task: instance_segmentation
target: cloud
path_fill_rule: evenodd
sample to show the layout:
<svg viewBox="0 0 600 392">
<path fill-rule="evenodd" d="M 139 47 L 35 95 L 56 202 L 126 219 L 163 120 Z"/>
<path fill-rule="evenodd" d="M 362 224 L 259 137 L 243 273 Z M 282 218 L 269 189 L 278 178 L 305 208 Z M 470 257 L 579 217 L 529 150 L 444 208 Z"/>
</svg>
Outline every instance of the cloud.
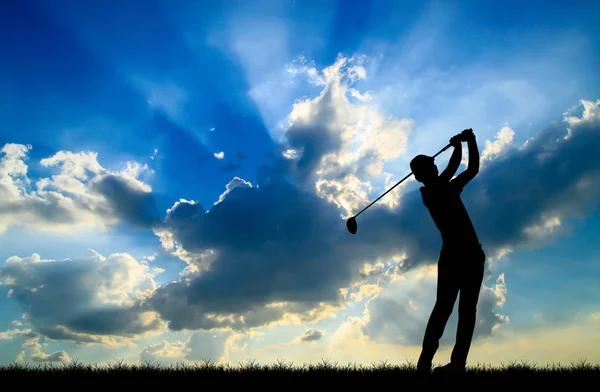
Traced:
<svg viewBox="0 0 600 392">
<path fill-rule="evenodd" d="M 241 178 L 236 176 L 226 185 L 226 189 L 219 197 L 218 201 L 213 204 L 215 205 L 223 201 L 227 195 L 231 193 L 234 189 L 242 187 L 247 187 L 252 188 L 252 184 L 249 182 Z"/>
<path fill-rule="evenodd" d="M 213 362 L 219 361 L 225 353 L 226 345 L 227 341 L 232 334 L 228 331 L 218 331 L 206 332 L 200 331 L 194 333 L 187 342 L 186 345 L 189 351 L 184 358 L 189 361 L 209 360 Z"/>
<path fill-rule="evenodd" d="M 23 258 L 13 256 L 7 259 L 0 269 L 0 282 L 12 291 L 11 298 L 15 300 L 27 311 L 28 317 L 27 321 L 42 335 L 58 340 L 69 340 L 81 343 L 98 343 L 110 346 L 128 344 L 121 337 L 134 338 L 159 329 L 163 324 L 154 312 L 142 308 L 140 304 L 143 299 L 150 297 L 157 286 L 153 278 L 163 270 L 150 268 L 146 262 L 139 262 L 127 254 L 115 254 L 105 257 L 92 250 L 88 250 L 78 258 L 59 260 L 46 260 L 36 254 Z"/>
<path fill-rule="evenodd" d="M 184 342 L 179 341 L 171 343 L 164 341 L 145 347 L 140 354 L 140 361 L 145 362 L 159 363 L 161 364 L 175 362 L 182 362 L 183 357 L 190 351 Z"/>
<path fill-rule="evenodd" d="M 4 332 L 0 332 L 0 340 L 11 340 L 15 338 L 23 339 L 22 350 L 17 356 L 16 361 L 20 362 L 26 359 L 30 359 L 36 362 L 69 362 L 71 359 L 63 349 L 49 354 L 45 353 L 41 351 L 42 345 L 38 342 L 42 336 L 38 333 L 30 329 L 25 329 L 21 330 L 17 329 L 13 329 Z"/>
<path fill-rule="evenodd" d="M 499 156 L 509 148 L 512 144 L 514 140 L 515 132 L 510 127 L 506 126 L 500 130 L 496 136 L 494 141 L 485 140 L 485 147 L 481 154 L 480 160 L 484 162 L 492 159 Z M 467 156 L 468 159 L 468 153 Z"/>
<path fill-rule="evenodd" d="M 408 346 L 421 346 L 427 322 L 436 299 L 437 268 L 422 267 L 404 275 L 396 275 L 392 273 L 387 280 L 381 283 L 379 292 L 371 299 L 367 301 L 363 315 L 354 325 L 358 333 L 378 343 L 384 343 Z M 491 335 L 502 325 L 508 321 L 507 316 L 497 313 L 505 303 L 506 287 L 503 273 L 492 286 L 483 285 L 480 295 L 477 310 L 477 323 L 474 333 L 474 341 Z M 440 342 L 441 346 L 453 345 L 456 334 L 457 313 L 456 308 L 447 323 L 443 338 Z M 454 305 L 458 306 L 459 299 Z"/>
<path fill-rule="evenodd" d="M 71 358 L 68 355 L 64 350 L 60 350 L 50 354 L 48 354 L 41 352 L 37 352 L 32 355 L 32 359 L 37 362 L 71 362 Z"/>
<path fill-rule="evenodd" d="M 151 193 L 138 188 L 129 180 L 119 175 L 110 174 L 104 176 L 93 183 L 91 190 L 103 196 L 110 207 L 109 216 L 116 218 L 137 226 L 146 228 L 155 225 L 159 222 L 159 216 L 154 199 Z"/>
<path fill-rule="evenodd" d="M 340 55 L 334 64 L 324 69 L 317 85 L 323 85 L 323 89 L 318 97 L 294 102 L 282 140 L 289 147 L 284 153 L 284 157 L 290 159 L 289 166 L 301 185 L 306 181 L 315 181 L 320 195 L 342 207 L 350 214 L 369 199 L 371 189 L 371 182 L 376 181 L 383 186 L 383 169 L 385 164 L 397 158 L 404 152 L 413 123 L 411 119 L 386 118 L 379 113 L 376 106 L 368 104 L 371 95 L 362 96 L 357 89 L 350 86 L 366 78 L 366 71 L 362 64 L 363 58 L 348 58 Z M 312 81 L 319 72 L 314 68 L 295 69 L 299 73 L 306 73 Z M 363 193 L 360 199 L 347 197 L 353 193 Z M 352 102 L 348 96 L 358 97 L 358 102 Z M 362 181 L 363 177 L 369 177 L 370 181 Z"/>
<path fill-rule="evenodd" d="M 29 329 L 25 330 L 13 329 L 14 330 L 3 331 L 5 332 L 0 332 L 0 340 L 12 340 L 13 338 L 20 337 L 26 340 L 37 339 L 41 336 L 37 333 Z"/>
<path fill-rule="evenodd" d="M 222 362 L 239 362 L 247 358 L 247 354 L 253 347 L 257 343 L 263 341 L 265 333 L 254 330 L 248 330 L 250 331 L 238 332 L 234 332 L 228 335 L 225 341 L 224 348 L 224 355 L 220 358 Z"/>
<path fill-rule="evenodd" d="M 187 363 L 192 363 L 198 361 L 206 361 L 217 362 L 221 359 L 225 352 L 226 341 L 229 335 L 227 332 L 196 332 L 185 341 L 168 342 L 165 340 L 148 346 L 143 349 L 140 354 L 140 360 L 143 362 L 152 362 L 156 364 Z"/>
<path fill-rule="evenodd" d="M 509 248 L 545 240 L 550 240 L 563 231 L 570 218 L 582 218 L 594 208 L 599 194 L 600 162 L 595 151 L 600 145 L 600 121 L 597 115 L 600 102 L 581 101 L 586 109 L 580 117 L 564 119 L 570 130 L 558 123 L 552 124 L 528 140 L 521 146 L 505 144 L 502 155 L 486 162 L 484 169 L 464 197 L 474 221 L 488 247 L 494 249 Z"/>
<path fill-rule="evenodd" d="M 346 267 L 347 258 L 344 251 L 333 248 L 335 239 L 343 238 L 339 217 L 329 205 L 312 194 L 301 192 L 280 177 L 273 177 L 267 182 L 252 187 L 247 181 L 236 181 L 244 186 L 231 187 L 225 196 L 207 212 L 197 202 L 179 202 L 168 212 L 161 235 L 169 249 L 179 248 L 198 254 L 211 250 L 216 256 L 209 269 L 196 276 L 161 287 L 150 301 L 174 329 L 208 329 L 227 326 L 239 329 L 259 326 L 286 319 L 304 322 L 317 319 L 331 312 L 329 308 L 339 301 L 338 287 L 352 271 Z M 305 285 L 311 279 L 315 286 L 311 289 Z M 330 231 L 328 237 L 321 234 Z"/>
<path fill-rule="evenodd" d="M 222 152 L 216 153 L 214 155 L 218 160 L 219 158 L 219 160 L 224 158 L 224 152 L 220 151 Z"/>
<path fill-rule="evenodd" d="M 33 146 L 8 143 L 2 148 L 0 156 L 0 232 L 12 225 L 21 225 L 54 231 L 75 230 L 81 227 L 104 227 L 121 221 L 138 226 L 149 227 L 160 221 L 151 191 L 151 187 L 139 179 L 142 174 L 151 172 L 149 168 L 130 161 L 121 171 L 113 171 L 103 168 L 98 162 L 96 153 L 60 151 L 49 157 L 40 160 L 41 167 L 56 170 L 52 177 L 40 177 L 34 182 L 28 176 L 27 155 Z"/>
<path fill-rule="evenodd" d="M 324 333 L 322 330 L 314 329 L 309 329 L 300 337 L 300 341 L 303 342 L 312 342 L 320 340 L 323 337 Z"/>
</svg>

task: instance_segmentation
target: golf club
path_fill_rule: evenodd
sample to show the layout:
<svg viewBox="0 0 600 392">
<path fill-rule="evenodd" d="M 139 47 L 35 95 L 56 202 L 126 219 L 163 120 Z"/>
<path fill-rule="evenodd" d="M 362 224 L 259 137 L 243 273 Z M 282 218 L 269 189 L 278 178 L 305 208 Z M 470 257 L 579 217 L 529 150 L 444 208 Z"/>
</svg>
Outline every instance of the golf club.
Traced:
<svg viewBox="0 0 600 392">
<path fill-rule="evenodd" d="M 414 172 L 411 172 L 380 196 L 364 208 L 358 213 L 352 217 L 349 218 L 346 223 L 348 231 L 354 235 L 357 231 L 357 225 L 356 218 L 363 212 L 372 205 L 383 197 L 401 183 L 411 176 Z M 452 146 L 450 143 L 447 145 L 431 158 L 434 158 Z"/>
</svg>

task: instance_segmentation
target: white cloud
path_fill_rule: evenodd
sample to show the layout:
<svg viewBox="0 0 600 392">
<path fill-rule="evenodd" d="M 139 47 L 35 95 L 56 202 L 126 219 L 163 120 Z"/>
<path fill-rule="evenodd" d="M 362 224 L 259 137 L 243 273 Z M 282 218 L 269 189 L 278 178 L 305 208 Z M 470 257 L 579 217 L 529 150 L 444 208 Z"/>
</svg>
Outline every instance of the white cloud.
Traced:
<svg viewBox="0 0 600 392">
<path fill-rule="evenodd" d="M 30 339 L 35 337 L 36 338 L 40 336 L 36 333 L 31 331 L 30 329 L 26 330 L 12 329 L 14 330 L 9 330 L 2 332 L 0 332 L 0 340 L 11 340 L 16 337 L 30 338 Z"/>
<path fill-rule="evenodd" d="M 32 359 L 36 362 L 71 362 L 71 358 L 69 356 L 64 350 L 60 350 L 49 354 L 43 353 L 45 352 L 38 351 L 32 354 Z"/>
<path fill-rule="evenodd" d="M 58 170 L 51 177 L 39 177 L 34 183 L 28 176 L 27 153 L 33 147 L 16 144 L 7 144 L 1 149 L 0 163 L 0 233 L 12 225 L 22 225 L 44 230 L 58 231 L 75 230 L 81 227 L 96 227 L 102 229 L 121 220 L 138 225 L 151 225 L 157 222 L 157 213 L 151 194 L 151 187 L 139 179 L 141 175 L 152 172 L 147 165 L 141 165 L 135 162 L 127 162 L 125 167 L 119 171 L 108 170 L 100 165 L 95 152 L 80 152 L 60 151 L 49 157 L 40 160 L 40 166 Z"/>
<path fill-rule="evenodd" d="M 528 236 L 534 237 L 547 238 L 555 233 L 562 228 L 561 225 L 561 220 L 559 216 L 553 216 L 551 217 L 545 217 L 543 221 L 524 228 L 523 230 Z"/>
<path fill-rule="evenodd" d="M 224 346 L 224 353 L 221 359 L 224 362 L 236 362 L 234 361 L 247 358 L 247 353 L 249 350 L 249 345 L 254 342 L 262 340 L 264 333 L 253 330 L 252 329 L 251 331 L 237 332 L 230 334 L 225 341 Z"/>
<path fill-rule="evenodd" d="M 164 340 L 160 342 L 146 347 L 145 347 L 140 354 L 140 360 L 143 362 L 163 363 L 178 362 L 183 362 L 185 356 L 191 351 L 184 342 L 178 341 L 171 343 Z"/>
<path fill-rule="evenodd" d="M 226 342 L 231 333 L 218 331 L 216 332 L 195 332 L 185 341 L 180 340 L 173 342 L 169 342 L 165 340 L 148 346 L 143 349 L 140 354 L 140 362 L 152 362 L 155 364 L 166 365 L 176 363 L 192 364 L 198 361 L 209 361 L 212 363 L 219 362 L 225 353 Z"/>
<path fill-rule="evenodd" d="M 592 101 L 582 100 L 578 103 L 583 107 L 583 111 L 580 117 L 569 115 L 572 113 L 565 113 L 564 119 L 568 124 L 572 126 L 583 122 L 596 120 L 596 121 L 600 120 L 600 100 Z M 581 106 L 577 106 L 578 109 Z"/>
<path fill-rule="evenodd" d="M 413 123 L 410 119 L 386 118 L 378 112 L 376 107 L 366 103 L 373 97 L 369 94 L 363 95 L 355 88 L 350 85 L 366 78 L 366 71 L 364 67 L 354 64 L 360 60 L 339 56 L 336 62 L 322 71 L 322 83 L 316 84 L 325 86 L 318 97 L 295 102 L 288 118 L 289 123 L 284 134 L 284 140 L 296 154 L 293 158 L 299 158 L 293 165 L 300 180 L 308 179 L 315 181 L 319 195 L 345 208 L 348 215 L 357 211 L 359 200 L 348 202 L 349 194 L 353 192 L 363 192 L 360 202 L 364 203 L 368 198 L 372 182 L 380 187 L 384 185 L 385 178 L 383 172 L 384 165 L 400 156 L 406 149 L 406 145 Z M 295 72 L 305 72 L 310 75 L 319 75 L 315 68 L 294 68 Z M 350 102 L 347 93 L 359 99 L 357 103 Z"/>
<path fill-rule="evenodd" d="M 252 184 L 250 182 L 243 179 L 239 177 L 235 176 L 226 186 L 226 190 L 220 195 L 218 201 L 213 204 L 216 205 L 224 200 L 234 189 L 239 188 L 252 188 Z"/>
<path fill-rule="evenodd" d="M 214 152 L 214 156 L 218 159 L 223 159 L 224 157 L 224 153 L 222 150 L 221 152 L 215 153 Z"/>
<path fill-rule="evenodd" d="M 349 90 L 352 96 L 363 102 L 371 100 L 373 98 L 371 94 L 369 92 L 363 93 L 361 93 L 357 90 L 353 88 L 350 88 Z"/>
<path fill-rule="evenodd" d="M 485 140 L 485 149 L 481 152 L 480 157 L 481 161 L 486 161 L 494 158 L 500 156 L 503 152 L 507 151 L 508 147 L 511 146 L 514 140 L 515 133 L 509 126 L 504 126 L 497 134 L 494 141 Z M 464 153 L 467 154 L 468 150 L 467 148 Z"/>
<path fill-rule="evenodd" d="M 63 349 L 49 354 L 45 353 L 41 350 L 42 346 L 39 342 L 41 335 L 30 329 L 18 330 L 20 329 L 14 329 L 0 333 L 0 340 L 11 340 L 15 338 L 23 339 L 22 350 L 17 356 L 15 360 L 19 362 L 30 359 L 36 362 L 69 362 L 71 359 Z"/>
<path fill-rule="evenodd" d="M 48 158 L 45 158 L 40 161 L 40 165 L 47 167 L 57 167 L 60 169 L 60 173 L 78 180 L 87 180 L 90 173 L 94 175 L 102 174 L 106 170 L 97 162 L 97 153 L 91 152 L 81 152 L 75 153 L 68 151 L 60 151 Z"/>
<path fill-rule="evenodd" d="M 344 219 L 350 216 L 355 212 L 365 207 L 370 202 L 369 197 L 372 187 L 369 181 L 362 182 L 355 174 L 348 174 L 340 180 L 334 180 L 318 179 L 316 183 L 316 191 L 318 196 L 328 201 L 333 203 L 345 211 Z"/>
<path fill-rule="evenodd" d="M 284 151 L 283 150 L 282 155 L 287 159 L 296 159 L 300 156 L 298 152 L 296 150 L 292 149 L 288 149 Z"/>
</svg>

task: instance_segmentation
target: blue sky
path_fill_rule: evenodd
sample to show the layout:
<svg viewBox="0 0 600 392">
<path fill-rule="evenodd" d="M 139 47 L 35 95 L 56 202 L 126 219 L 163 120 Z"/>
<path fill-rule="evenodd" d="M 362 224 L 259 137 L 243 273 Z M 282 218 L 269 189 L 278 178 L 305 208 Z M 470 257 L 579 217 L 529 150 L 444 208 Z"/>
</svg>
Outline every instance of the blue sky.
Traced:
<svg viewBox="0 0 600 392">
<path fill-rule="evenodd" d="M 417 357 L 425 324 L 435 298 L 435 263 L 441 241 L 419 198 L 416 181 L 410 179 L 359 218 L 359 232 L 352 237 L 343 222 L 409 172 L 408 161 L 418 153 L 434 154 L 464 128 L 474 128 L 482 161 L 480 176 L 462 193 L 488 256 L 471 361 L 495 363 L 524 357 L 541 362 L 569 361 L 584 357 L 598 362 L 600 307 L 598 248 L 600 216 L 597 211 L 600 134 L 600 31 L 594 19 L 599 7 L 592 2 L 515 2 L 293 1 L 249 2 L 135 1 L 122 2 L 24 1 L 1 4 L 0 104 L 2 153 L 0 159 L 0 361 L 56 362 L 76 358 L 86 361 L 190 361 L 207 357 L 228 362 L 253 358 L 269 362 L 284 355 L 294 362 L 338 358 L 368 363 L 385 358 L 396 362 Z M 452 343 L 456 314 L 450 320 L 439 358 L 442 363 Z M 449 152 L 435 160 L 444 166 Z"/>
</svg>

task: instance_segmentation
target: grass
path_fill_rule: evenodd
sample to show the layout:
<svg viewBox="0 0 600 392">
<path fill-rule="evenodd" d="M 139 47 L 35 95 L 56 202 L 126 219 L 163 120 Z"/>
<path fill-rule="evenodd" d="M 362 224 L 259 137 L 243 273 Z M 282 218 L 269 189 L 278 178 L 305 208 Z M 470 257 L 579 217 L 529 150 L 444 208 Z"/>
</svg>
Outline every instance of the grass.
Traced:
<svg viewBox="0 0 600 392">
<path fill-rule="evenodd" d="M 74 382 L 95 385 L 102 383 L 109 383 L 117 385 L 128 383 L 190 383 L 200 386 L 212 383 L 240 382 L 244 383 L 255 382 L 300 384 L 305 382 L 314 385 L 330 382 L 337 384 L 378 383 L 390 383 L 401 385 L 417 383 L 426 384 L 440 381 L 445 383 L 480 384 L 484 387 L 510 383 L 515 385 L 530 384 L 600 384 L 600 365 L 593 365 L 584 360 L 566 365 L 556 365 L 539 366 L 524 361 L 516 361 L 496 367 L 483 364 L 468 367 L 466 373 L 458 379 L 444 380 L 437 378 L 422 379 L 417 375 L 413 364 L 393 365 L 385 361 L 366 366 L 349 363 L 344 365 L 326 360 L 316 363 L 298 365 L 282 360 L 270 365 L 258 364 L 254 359 L 237 365 L 216 364 L 209 361 L 197 362 L 192 366 L 181 364 L 164 366 L 149 362 L 142 364 L 127 364 L 121 361 L 102 366 L 94 364 L 82 364 L 77 361 L 60 364 L 46 364 L 34 366 L 15 362 L 10 365 L 0 366 L 0 381 L 3 386 L 9 383 L 39 383 L 47 385 L 53 381 L 63 385 Z"/>
</svg>

